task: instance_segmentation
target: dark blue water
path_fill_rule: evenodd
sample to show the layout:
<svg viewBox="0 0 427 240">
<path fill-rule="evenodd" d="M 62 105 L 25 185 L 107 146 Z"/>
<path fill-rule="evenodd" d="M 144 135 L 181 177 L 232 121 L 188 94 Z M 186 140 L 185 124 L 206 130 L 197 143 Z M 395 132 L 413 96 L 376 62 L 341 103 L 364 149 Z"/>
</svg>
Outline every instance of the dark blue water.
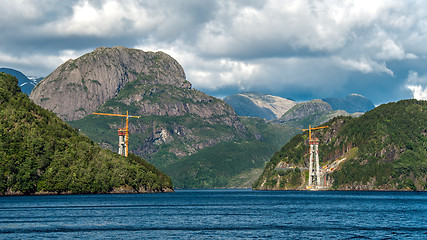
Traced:
<svg viewBox="0 0 427 240">
<path fill-rule="evenodd" d="M 427 239 L 427 193 L 363 192 L 273 192 L 242 190 L 182 190 L 175 193 L 155 194 L 50 196 L 0 197 L 0 239 L 44 239 L 48 238 L 71 239 L 79 238 L 84 239 L 351 239 L 355 238 L 376 239 Z"/>
</svg>

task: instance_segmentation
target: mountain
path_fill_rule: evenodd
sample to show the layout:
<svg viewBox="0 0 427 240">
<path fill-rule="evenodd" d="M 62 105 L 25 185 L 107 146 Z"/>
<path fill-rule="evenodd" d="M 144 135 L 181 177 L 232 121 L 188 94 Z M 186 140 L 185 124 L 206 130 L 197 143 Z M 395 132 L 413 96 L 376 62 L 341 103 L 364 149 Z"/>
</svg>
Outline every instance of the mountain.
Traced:
<svg viewBox="0 0 427 240">
<path fill-rule="evenodd" d="M 111 48 L 100 47 L 89 53 L 74 60 L 70 60 L 64 63 L 37 85 L 30 96 L 35 103 L 54 112 L 60 117 L 67 121 L 78 120 L 91 114 L 109 100 L 117 96 L 128 83 L 136 84 L 126 88 L 128 92 L 141 85 L 147 86 L 146 92 L 132 93 L 139 96 L 135 99 L 122 99 L 125 105 L 133 105 L 140 102 L 145 97 L 159 94 L 157 85 L 166 85 L 181 91 L 190 90 L 192 85 L 185 79 L 185 75 L 181 66 L 167 54 L 161 52 L 153 53 L 119 46 Z M 151 109 L 145 109 L 146 115 L 153 113 L 160 116 L 170 110 L 180 111 L 185 107 L 183 103 L 179 106 L 171 105 L 165 105 L 166 109 L 162 108 L 153 104 Z M 198 99 L 208 101 L 213 99 Z"/>
<path fill-rule="evenodd" d="M 351 114 L 343 110 L 333 110 L 331 106 L 326 102 L 320 99 L 316 99 L 306 102 L 298 103 L 285 113 L 283 116 L 278 119 L 273 120 L 273 122 L 287 124 L 287 125 L 302 128 L 307 128 L 311 125 L 318 125 L 326 122 L 335 117 L 340 116 L 348 116 L 357 117 L 363 114 L 359 112 Z"/>
<path fill-rule="evenodd" d="M 314 138 L 320 139 L 319 150 L 319 155 L 321 166 L 328 166 L 331 172 L 325 175 L 326 182 L 330 184 L 330 189 L 345 190 L 414 190 L 425 191 L 427 187 L 426 179 L 427 175 L 427 101 L 403 100 L 396 103 L 391 103 L 382 105 L 357 118 L 345 117 L 337 117 L 324 124 L 331 127 L 311 132 Z M 306 133 L 297 135 L 290 140 L 280 151 L 276 152 L 266 166 L 262 174 L 253 187 L 257 189 L 268 189 L 272 190 L 287 189 L 304 189 L 308 176 L 306 169 L 308 165 L 308 137 Z"/>
<path fill-rule="evenodd" d="M 224 98 L 225 102 L 232 106 L 236 113 L 240 116 L 246 116 L 263 118 L 268 120 L 275 119 L 280 117 L 296 104 L 294 101 L 288 99 L 270 95 L 257 93 L 238 93 Z"/>
<path fill-rule="evenodd" d="M 353 113 L 360 112 L 364 113 L 376 107 L 374 105 L 369 99 L 361 95 L 357 94 L 351 94 L 343 98 L 329 98 L 321 99 L 325 102 L 329 103 L 333 110 L 343 110 L 349 113 Z"/>
<path fill-rule="evenodd" d="M 21 91 L 28 95 L 30 95 L 31 92 L 34 87 L 36 86 L 38 82 L 42 80 L 44 78 L 36 77 L 28 77 L 21 72 L 13 69 L 7 68 L 0 68 L 0 72 L 2 72 L 10 74 L 18 79 L 18 84 L 21 88 Z"/>
<path fill-rule="evenodd" d="M 314 125 L 323 123 L 331 119 L 336 116 L 351 116 L 356 117 L 375 107 L 369 99 L 357 94 L 351 94 L 344 98 L 333 98 L 317 99 L 305 102 L 297 103 L 291 100 L 275 96 L 256 93 L 239 93 L 224 98 L 224 101 L 231 105 L 239 116 L 247 116 L 263 118 L 278 123 L 290 124 L 295 127 L 306 128 L 310 125 Z"/>
<path fill-rule="evenodd" d="M 285 133 L 278 137 L 280 145 L 274 140 L 250 130 L 229 105 L 223 101 L 193 89 L 190 82 L 185 79 L 185 74 L 179 63 L 165 53 L 159 52 L 155 53 L 121 47 L 99 48 L 74 60 L 70 60 L 63 64 L 37 85 L 30 97 L 36 103 L 52 111 L 105 148 L 116 151 L 118 141 L 117 128 L 124 127 L 125 118 L 92 115 L 93 112 L 124 114 L 128 113 L 142 117 L 129 119 L 130 140 L 129 144 L 130 152 L 141 156 L 172 177 L 176 187 L 192 188 L 202 186 L 207 188 L 227 186 L 228 180 L 253 169 L 261 169 L 271 154 L 287 141 L 291 136 Z M 242 168 L 227 169 L 225 174 L 221 166 L 225 161 L 234 166 L 241 164 Z M 263 155 L 255 154 L 255 148 L 250 147 L 260 142 Z M 208 165 L 204 157 L 206 152 L 219 155 L 212 155 L 213 160 Z M 282 129 L 295 129 L 284 126 L 271 126 L 279 133 L 283 133 Z M 242 145 L 246 150 L 245 154 L 237 151 Z M 192 176 L 191 181 L 186 183 L 187 176 Z M 203 180 L 203 185 L 193 179 Z M 258 126 L 264 126 L 261 122 Z"/>
<path fill-rule="evenodd" d="M 144 192 L 154 192 L 173 191 L 170 178 L 139 157 L 131 154 L 129 159 L 102 148 L 58 118 L 55 114 L 36 105 L 24 94 L 19 89 L 17 79 L 10 74 L 0 73 L 0 195 L 24 194 L 97 193 Z"/>
<path fill-rule="evenodd" d="M 308 117 L 315 118 L 315 116 L 321 117 L 324 114 L 331 112 L 332 110 L 331 106 L 327 103 L 321 100 L 317 99 L 297 104 L 290 109 L 282 116 L 277 120 L 282 123 L 287 122 L 300 121 Z M 310 121 L 313 122 L 314 118 Z"/>
</svg>

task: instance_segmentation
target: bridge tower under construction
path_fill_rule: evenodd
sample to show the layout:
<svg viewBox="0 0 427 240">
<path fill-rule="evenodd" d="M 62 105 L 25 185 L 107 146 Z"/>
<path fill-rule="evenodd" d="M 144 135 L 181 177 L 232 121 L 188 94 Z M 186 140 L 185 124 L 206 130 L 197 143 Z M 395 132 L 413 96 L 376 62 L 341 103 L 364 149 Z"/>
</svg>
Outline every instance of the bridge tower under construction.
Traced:
<svg viewBox="0 0 427 240">
<path fill-rule="evenodd" d="M 103 113 L 94 113 L 92 114 L 98 115 L 111 116 L 126 117 L 126 128 L 119 128 L 119 154 L 122 155 L 124 150 L 124 156 L 127 157 L 128 157 L 129 147 L 129 118 L 139 118 L 142 116 L 135 116 L 129 115 L 129 112 L 127 111 L 126 115 L 117 114 Z M 123 133 L 124 135 L 124 141 L 123 138 Z"/>
<path fill-rule="evenodd" d="M 320 180 L 321 182 L 320 174 L 319 155 L 318 156 L 319 151 L 318 150 L 319 140 L 317 139 L 311 139 L 309 140 L 310 150 L 309 169 L 309 173 L 308 186 L 312 188 L 314 182 L 316 183 L 316 187 L 320 187 Z M 313 169 L 314 162 L 315 160 L 315 169 Z"/>
<path fill-rule="evenodd" d="M 320 173 L 319 154 L 318 146 L 319 144 L 319 139 L 315 138 L 313 140 L 311 131 L 320 129 L 329 128 L 329 126 L 324 126 L 313 128 L 312 128 L 310 124 L 308 129 L 301 129 L 304 131 L 309 131 L 309 141 L 310 149 L 309 170 L 309 176 L 308 183 L 307 187 L 310 189 L 313 189 L 313 184 L 316 183 L 316 188 L 321 188 L 321 177 Z M 314 160 L 316 165 L 314 170 L 313 168 L 314 162 Z"/>
<path fill-rule="evenodd" d="M 119 128 L 118 131 L 119 141 L 118 145 L 119 149 L 118 150 L 118 154 L 124 156 L 125 154 L 126 144 L 125 140 L 126 132 L 126 128 Z"/>
</svg>

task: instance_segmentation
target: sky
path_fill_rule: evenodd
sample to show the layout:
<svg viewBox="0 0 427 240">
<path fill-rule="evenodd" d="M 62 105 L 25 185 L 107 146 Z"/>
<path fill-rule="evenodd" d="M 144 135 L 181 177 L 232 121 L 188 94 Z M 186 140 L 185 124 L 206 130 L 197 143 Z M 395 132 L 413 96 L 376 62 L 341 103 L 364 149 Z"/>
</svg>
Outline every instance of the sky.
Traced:
<svg viewBox="0 0 427 240">
<path fill-rule="evenodd" d="M 299 101 L 330 97 L 344 97 L 352 93 L 360 94 L 372 100 L 375 105 L 411 98 L 427 100 L 427 0 L 401 0 L 356 0 L 352 1 L 340 0 L 173 0 L 37 0 L 0 0 L 0 66 L 16 69 L 29 76 L 45 77 L 68 59 L 74 59 L 99 47 L 123 46 L 148 51 L 162 51 L 173 57 L 183 66 L 187 79 L 192 83 L 194 88 L 220 98 L 242 92 L 259 92 L 293 99 Z"/>
</svg>

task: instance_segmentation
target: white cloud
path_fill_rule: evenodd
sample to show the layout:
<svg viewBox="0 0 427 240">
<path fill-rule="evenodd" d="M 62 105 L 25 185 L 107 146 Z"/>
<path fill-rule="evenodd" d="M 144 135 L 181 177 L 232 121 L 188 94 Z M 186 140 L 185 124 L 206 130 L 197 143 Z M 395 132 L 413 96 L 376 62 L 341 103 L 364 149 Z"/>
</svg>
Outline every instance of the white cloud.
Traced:
<svg viewBox="0 0 427 240">
<path fill-rule="evenodd" d="M 40 17 L 43 12 L 39 10 L 35 1 L 29 0 L 10 1 L 6 1 L 2 0 L 0 3 L 2 7 L 2 11 L 0 15 L 0 19 L 3 24 L 11 24 L 15 25 L 20 23 L 34 20 Z"/>
<path fill-rule="evenodd" d="M 250 82 L 254 75 L 258 74 L 259 70 L 259 66 L 256 64 L 247 63 L 245 62 L 222 58 L 216 59 L 205 59 L 191 53 L 183 42 L 174 42 L 175 47 L 170 47 L 167 45 L 162 46 L 150 44 L 146 45 L 138 45 L 136 48 L 143 50 L 149 49 L 153 51 L 161 51 L 170 55 L 182 65 L 186 73 L 188 80 L 197 88 L 208 90 L 214 90 L 227 87 L 237 87 L 238 89 L 245 90 Z"/>
<path fill-rule="evenodd" d="M 402 47 L 403 46 L 398 46 L 393 40 L 389 39 L 386 40 L 386 41 L 382 43 L 381 52 L 378 53 L 377 56 L 380 59 L 401 59 L 405 57 L 406 55 Z"/>
<path fill-rule="evenodd" d="M 355 29 L 363 34 L 369 34 L 368 40 L 373 37 L 370 32 L 363 32 L 374 27 L 378 24 L 384 24 L 381 19 L 381 14 L 399 6 L 389 1 L 340 1 L 336 0 L 324 1 L 297 0 L 291 1 L 269 0 L 262 6 L 236 6 L 232 4 L 222 5 L 223 9 L 207 24 L 199 36 L 199 46 L 201 51 L 216 55 L 239 51 L 246 51 L 250 47 L 260 46 L 271 47 L 281 50 L 288 48 L 307 49 L 312 52 L 321 51 L 331 52 L 339 50 L 351 42 L 356 34 Z"/>
<path fill-rule="evenodd" d="M 44 54 L 37 54 L 21 56 L 21 57 L 11 55 L 0 51 L 0 61 L 4 67 L 8 67 L 16 65 L 18 70 L 22 71 L 26 75 L 38 76 L 43 77 L 48 76 L 44 70 L 45 69 L 52 69 L 52 71 L 60 65 L 70 59 L 74 59 L 92 50 L 86 49 L 82 51 L 68 50 L 63 50 L 59 52 L 59 54 L 48 55 Z"/>
<path fill-rule="evenodd" d="M 406 86 L 412 93 L 413 98 L 419 100 L 427 100 L 427 77 L 425 76 L 420 77 L 417 72 L 410 72 L 406 81 Z"/>
<path fill-rule="evenodd" d="M 341 65 L 343 67 L 353 71 L 358 71 L 364 73 L 374 73 L 376 72 L 381 73 L 385 73 L 390 75 L 393 76 L 393 72 L 388 68 L 384 62 L 383 63 L 379 63 L 366 56 L 362 56 L 359 60 L 353 59 L 347 59 L 335 58 L 336 62 Z"/>
<path fill-rule="evenodd" d="M 411 90 L 412 94 L 413 94 L 413 98 L 419 100 L 427 100 L 427 88 L 420 85 L 407 85 L 408 89 Z"/>
<path fill-rule="evenodd" d="M 195 88 L 207 90 L 215 90 L 230 87 L 239 89 L 241 91 L 247 91 L 253 83 L 255 75 L 259 74 L 260 65 L 248 63 L 226 59 L 213 60 L 209 61 L 203 60 L 194 57 L 192 62 L 198 66 L 187 71 L 187 77 L 190 82 L 192 82 Z"/>
<path fill-rule="evenodd" d="M 44 30 L 47 31 L 54 28 L 54 32 L 62 36 L 71 36 L 75 35 L 80 36 L 108 37 L 117 36 L 123 34 L 147 32 L 153 29 L 163 21 L 163 16 L 149 13 L 148 9 L 138 5 L 138 2 L 132 1 L 122 2 L 124 1 L 110 0 L 104 1 L 99 5 L 92 1 L 84 0 L 86 1 L 81 1 L 72 7 L 72 14 L 48 23 L 44 26 Z"/>
</svg>

